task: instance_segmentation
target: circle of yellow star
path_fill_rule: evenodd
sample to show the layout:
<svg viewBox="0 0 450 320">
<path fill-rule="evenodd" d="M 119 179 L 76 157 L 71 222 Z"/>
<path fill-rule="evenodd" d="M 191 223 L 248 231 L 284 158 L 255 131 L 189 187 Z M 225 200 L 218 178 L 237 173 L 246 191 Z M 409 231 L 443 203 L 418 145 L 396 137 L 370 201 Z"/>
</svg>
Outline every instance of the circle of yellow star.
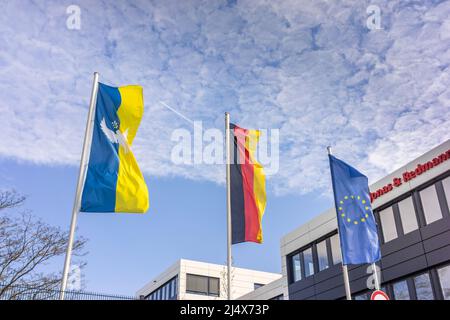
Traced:
<svg viewBox="0 0 450 320">
<path fill-rule="evenodd" d="M 354 222 L 353 223 L 354 225 L 358 225 L 360 221 L 361 222 L 363 223 L 367 221 L 367 218 L 369 218 L 369 214 L 366 213 L 363 217 L 360 217 L 356 219 L 352 219 L 349 217 L 347 217 L 347 213 L 344 210 L 343 206 L 339 206 L 338 209 L 342 218 L 346 219 L 348 223 Z M 356 199 L 360 201 L 361 201 L 362 205 L 366 203 L 366 200 L 362 199 L 362 197 L 358 195 L 359 196 L 350 195 L 352 196 L 344 196 L 344 200 L 340 200 L 339 203 L 344 205 L 344 201 L 347 200 L 352 199 L 352 200 Z M 366 211 L 370 211 L 370 207 L 366 205 L 364 208 Z"/>
</svg>

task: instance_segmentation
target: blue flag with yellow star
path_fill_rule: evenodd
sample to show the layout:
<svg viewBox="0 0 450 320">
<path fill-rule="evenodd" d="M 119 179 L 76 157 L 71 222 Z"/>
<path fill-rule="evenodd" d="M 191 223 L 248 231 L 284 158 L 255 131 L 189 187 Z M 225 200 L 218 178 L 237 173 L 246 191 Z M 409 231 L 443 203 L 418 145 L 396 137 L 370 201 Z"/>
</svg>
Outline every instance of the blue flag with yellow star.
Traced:
<svg viewBox="0 0 450 320">
<path fill-rule="evenodd" d="M 376 224 L 371 206 L 369 193 L 368 178 L 349 165 L 329 154 L 332 182 L 336 208 L 343 263 L 344 265 L 353 264 L 358 264 L 373 263 L 381 259 L 380 248 Z"/>
</svg>

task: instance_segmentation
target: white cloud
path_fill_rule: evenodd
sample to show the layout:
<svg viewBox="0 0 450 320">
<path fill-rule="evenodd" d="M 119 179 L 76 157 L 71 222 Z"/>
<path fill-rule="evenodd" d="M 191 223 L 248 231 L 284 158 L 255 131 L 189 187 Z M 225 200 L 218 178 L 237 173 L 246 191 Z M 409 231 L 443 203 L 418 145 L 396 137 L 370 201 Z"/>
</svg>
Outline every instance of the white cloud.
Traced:
<svg viewBox="0 0 450 320">
<path fill-rule="evenodd" d="M 190 129 L 190 124 L 163 107 L 158 101 L 164 101 L 192 119 L 204 121 L 204 127 L 223 127 L 223 111 L 231 111 L 232 121 L 247 127 L 280 128 L 281 154 L 280 173 L 270 177 L 269 185 L 278 193 L 329 192 L 329 173 L 325 147 L 332 144 L 335 154 L 356 166 L 373 180 L 396 168 L 450 137 L 450 73 L 449 2 L 412 4 L 402 1 L 380 1 L 382 30 L 369 31 L 366 27 L 368 1 L 236 1 L 157 1 L 153 4 L 146 1 L 80 1 L 82 25 L 79 31 L 66 29 L 65 2 L 45 1 L 10 1 L 5 4 L 0 19 L 0 41 L 4 44 L 0 53 L 0 125 L 3 139 L 0 145 L 0 156 L 46 164 L 78 165 L 93 71 L 100 71 L 101 80 L 112 85 L 138 83 L 144 86 L 146 112 L 133 149 L 143 170 L 153 176 L 181 176 L 199 180 L 223 181 L 224 174 L 222 166 L 176 166 L 170 162 L 172 130 L 182 127 Z"/>
</svg>

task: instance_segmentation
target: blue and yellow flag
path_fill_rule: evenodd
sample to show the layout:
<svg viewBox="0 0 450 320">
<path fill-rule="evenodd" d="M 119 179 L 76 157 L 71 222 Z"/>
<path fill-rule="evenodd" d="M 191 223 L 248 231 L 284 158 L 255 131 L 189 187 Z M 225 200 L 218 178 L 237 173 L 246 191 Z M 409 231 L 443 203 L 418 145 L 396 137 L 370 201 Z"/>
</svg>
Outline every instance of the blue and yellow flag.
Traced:
<svg viewBox="0 0 450 320">
<path fill-rule="evenodd" d="M 331 174 L 335 201 L 343 261 L 343 265 L 352 264 L 358 264 L 373 263 L 380 260 L 381 256 L 377 228 L 371 206 L 369 193 L 368 178 L 357 170 L 344 162 L 329 154 Z"/>
<path fill-rule="evenodd" d="M 94 123 L 88 169 L 83 191 L 80 212 L 124 212 L 145 213 L 149 206 L 148 189 L 134 156 L 130 149 L 143 115 L 144 108 L 142 87 L 133 85 L 116 88 L 99 83 L 95 113 Z"/>
</svg>

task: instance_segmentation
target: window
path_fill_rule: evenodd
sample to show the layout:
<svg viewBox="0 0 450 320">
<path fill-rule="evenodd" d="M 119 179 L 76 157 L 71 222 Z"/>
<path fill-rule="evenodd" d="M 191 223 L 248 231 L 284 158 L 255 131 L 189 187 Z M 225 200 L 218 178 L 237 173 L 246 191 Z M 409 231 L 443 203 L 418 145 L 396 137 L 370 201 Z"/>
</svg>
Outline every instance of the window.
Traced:
<svg viewBox="0 0 450 320">
<path fill-rule="evenodd" d="M 171 299 L 176 299 L 177 293 L 177 278 L 174 278 L 171 282 Z"/>
<path fill-rule="evenodd" d="M 283 294 L 276 296 L 268 300 L 284 300 L 284 298 Z"/>
<path fill-rule="evenodd" d="M 302 279 L 302 272 L 301 265 L 300 254 L 294 254 L 296 255 L 292 256 L 292 270 L 293 280 L 294 282 L 298 281 Z"/>
<path fill-rule="evenodd" d="M 340 245 L 339 236 L 338 234 L 334 234 L 330 239 L 332 255 L 332 260 L 334 265 L 335 265 L 342 262 L 341 251 Z"/>
<path fill-rule="evenodd" d="M 264 284 L 258 283 L 254 283 L 254 290 L 258 289 L 259 288 L 264 286 Z"/>
<path fill-rule="evenodd" d="M 398 203 L 402 225 L 404 233 L 405 234 L 409 233 L 417 229 L 418 229 L 418 225 L 416 216 L 412 199 L 412 197 L 408 197 Z"/>
<path fill-rule="evenodd" d="M 214 278 L 210 277 L 209 280 L 209 285 L 208 294 L 211 296 L 217 296 L 217 298 L 220 294 L 219 278 Z"/>
<path fill-rule="evenodd" d="M 447 202 L 449 209 L 450 207 L 450 177 L 445 178 L 447 179 L 442 180 L 442 183 L 443 187 Z"/>
<path fill-rule="evenodd" d="M 393 284 L 393 291 L 395 300 L 410 300 L 410 298 L 407 281 L 405 280 L 401 281 L 400 281 Z"/>
<path fill-rule="evenodd" d="M 187 274 L 186 285 L 186 292 L 191 293 L 198 294 L 215 296 L 219 296 L 219 290 L 220 284 L 218 278 L 203 276 L 199 275 Z"/>
<path fill-rule="evenodd" d="M 414 282 L 416 290 L 417 299 L 420 300 L 433 300 L 434 298 L 432 289 L 429 275 L 428 273 L 424 273 L 424 274 L 417 276 L 414 278 Z"/>
<path fill-rule="evenodd" d="M 394 216 L 393 210 L 391 206 L 388 208 L 383 210 L 379 212 L 381 223 L 381 225 L 383 233 L 384 238 L 384 242 L 388 242 L 398 237 Z"/>
<path fill-rule="evenodd" d="M 445 300 L 450 300 L 450 265 L 447 266 L 439 269 L 438 270 L 439 280 L 441 285 L 442 291 L 443 296 Z"/>
<path fill-rule="evenodd" d="M 193 293 L 207 294 L 208 292 L 208 277 L 201 276 L 188 274 L 187 277 L 186 291 Z"/>
<path fill-rule="evenodd" d="M 420 191 L 420 197 L 422 202 L 426 223 L 429 224 L 433 222 L 442 218 L 442 214 L 438 200 L 435 185 L 432 186 Z"/>
<path fill-rule="evenodd" d="M 364 292 L 366 293 L 359 294 L 354 296 L 354 300 L 370 300 L 370 293 Z"/>
<path fill-rule="evenodd" d="M 312 248 L 310 248 L 303 251 L 304 265 L 305 271 L 305 275 L 306 277 L 310 276 L 314 274 L 314 266 L 312 252 Z"/>
<path fill-rule="evenodd" d="M 327 245 L 326 240 L 323 240 L 317 244 L 317 250 L 319 267 L 319 271 L 321 271 L 327 269 L 329 266 L 328 260 Z"/>
</svg>

